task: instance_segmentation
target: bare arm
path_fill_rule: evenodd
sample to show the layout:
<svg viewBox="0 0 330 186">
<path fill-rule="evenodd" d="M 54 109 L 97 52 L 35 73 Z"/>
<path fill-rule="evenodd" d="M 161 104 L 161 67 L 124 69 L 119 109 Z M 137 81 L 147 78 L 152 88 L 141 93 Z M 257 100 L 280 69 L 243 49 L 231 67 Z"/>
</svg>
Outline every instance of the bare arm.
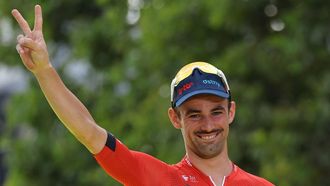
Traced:
<svg viewBox="0 0 330 186">
<path fill-rule="evenodd" d="M 76 138 L 83 144 L 84 144 L 91 153 L 95 154 L 101 151 L 105 144 L 107 136 L 107 132 L 102 128 L 98 126 L 86 108 L 68 88 L 64 84 L 54 68 L 52 66 L 49 60 L 46 44 L 43 37 L 42 28 L 42 13 L 40 5 L 35 5 L 35 23 L 34 28 L 32 31 L 26 21 L 19 12 L 15 8 L 12 12 L 12 14 L 20 26 L 24 34 L 17 37 L 17 41 L 18 43 L 16 47 L 25 67 L 34 74 L 48 102 L 58 117 Z"/>
</svg>

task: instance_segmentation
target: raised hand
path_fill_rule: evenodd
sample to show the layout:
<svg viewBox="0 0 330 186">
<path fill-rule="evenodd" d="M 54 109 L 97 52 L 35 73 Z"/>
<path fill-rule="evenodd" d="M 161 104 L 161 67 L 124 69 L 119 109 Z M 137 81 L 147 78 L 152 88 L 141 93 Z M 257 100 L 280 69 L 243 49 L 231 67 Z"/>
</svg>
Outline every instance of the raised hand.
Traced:
<svg viewBox="0 0 330 186">
<path fill-rule="evenodd" d="M 35 9 L 35 18 L 34 27 L 32 31 L 27 22 L 23 17 L 17 9 L 12 10 L 12 14 L 18 23 L 24 34 L 24 35 L 21 34 L 17 36 L 17 43 L 16 48 L 23 62 L 27 69 L 28 69 L 35 74 L 41 70 L 51 67 L 50 63 L 46 44 L 43 36 L 42 29 L 42 25 L 43 23 L 41 6 L 36 4 Z"/>
</svg>

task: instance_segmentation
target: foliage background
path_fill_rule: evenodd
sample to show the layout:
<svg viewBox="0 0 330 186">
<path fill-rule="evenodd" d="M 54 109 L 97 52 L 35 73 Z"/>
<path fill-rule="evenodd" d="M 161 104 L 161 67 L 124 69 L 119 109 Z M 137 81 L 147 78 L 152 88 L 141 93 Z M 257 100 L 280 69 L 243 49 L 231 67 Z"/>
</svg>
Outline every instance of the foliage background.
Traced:
<svg viewBox="0 0 330 186">
<path fill-rule="evenodd" d="M 13 37 L 9 42 L 0 42 L 1 65 L 24 68 L 15 50 L 15 37 L 19 32 L 19 28 L 10 14 L 11 9 L 18 8 L 32 25 L 34 16 L 33 10 L 34 4 L 39 3 L 43 6 L 45 36 L 53 63 L 67 85 L 85 104 L 100 125 L 110 131 L 132 149 L 143 151 L 170 163 L 176 163 L 185 154 L 180 132 L 172 127 L 167 117 L 167 109 L 169 105 L 169 84 L 179 67 L 193 61 L 207 61 L 221 68 L 227 74 L 234 98 L 238 105 L 236 119 L 231 129 L 229 149 L 232 160 L 246 170 L 266 178 L 277 185 L 330 185 L 330 141 L 328 137 L 330 130 L 329 100 L 330 96 L 330 10 L 330 1 L 312 0 L 299 1 L 291 0 L 278 1 L 242 0 L 210 0 L 206 1 L 190 0 L 173 1 L 155 0 L 131 0 L 125 1 L 105 0 L 87 1 L 79 0 L 35 1 L 12 0 L 0 2 L 0 10 L 1 22 L 9 23 Z M 4 161 L 8 170 L 4 185 L 8 186 L 69 185 L 120 185 L 101 170 L 89 152 L 73 138 L 61 124 L 48 105 L 32 75 L 25 71 L 28 85 L 24 91 L 11 96 L 5 107 L 6 115 L 6 124 L 1 136 L 1 150 L 6 153 Z"/>
</svg>

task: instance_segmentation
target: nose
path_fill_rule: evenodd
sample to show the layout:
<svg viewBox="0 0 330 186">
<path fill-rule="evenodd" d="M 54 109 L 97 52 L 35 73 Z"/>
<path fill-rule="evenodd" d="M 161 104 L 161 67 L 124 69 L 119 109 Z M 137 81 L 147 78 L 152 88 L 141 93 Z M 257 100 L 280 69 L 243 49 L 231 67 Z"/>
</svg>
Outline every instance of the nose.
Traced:
<svg viewBox="0 0 330 186">
<path fill-rule="evenodd" d="M 201 131 L 202 130 L 206 132 L 212 132 L 210 131 L 214 130 L 214 121 L 209 117 L 205 117 L 201 127 Z"/>
</svg>

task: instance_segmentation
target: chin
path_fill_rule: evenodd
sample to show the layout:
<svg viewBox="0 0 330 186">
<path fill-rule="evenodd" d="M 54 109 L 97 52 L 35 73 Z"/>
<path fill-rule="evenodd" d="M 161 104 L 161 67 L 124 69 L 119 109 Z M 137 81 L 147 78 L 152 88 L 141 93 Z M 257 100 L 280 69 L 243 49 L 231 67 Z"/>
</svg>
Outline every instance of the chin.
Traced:
<svg viewBox="0 0 330 186">
<path fill-rule="evenodd" d="M 216 147 L 211 148 L 213 147 L 204 147 L 202 148 L 194 149 L 193 152 L 199 157 L 203 159 L 210 159 L 214 158 L 218 156 L 222 153 L 223 149 L 224 148 Z"/>
<path fill-rule="evenodd" d="M 221 155 L 220 151 L 219 153 L 211 153 L 213 154 L 207 153 L 209 154 L 203 153 L 199 153 L 197 154 L 200 158 L 205 159 L 211 159 L 217 157 L 220 153 Z"/>
</svg>

